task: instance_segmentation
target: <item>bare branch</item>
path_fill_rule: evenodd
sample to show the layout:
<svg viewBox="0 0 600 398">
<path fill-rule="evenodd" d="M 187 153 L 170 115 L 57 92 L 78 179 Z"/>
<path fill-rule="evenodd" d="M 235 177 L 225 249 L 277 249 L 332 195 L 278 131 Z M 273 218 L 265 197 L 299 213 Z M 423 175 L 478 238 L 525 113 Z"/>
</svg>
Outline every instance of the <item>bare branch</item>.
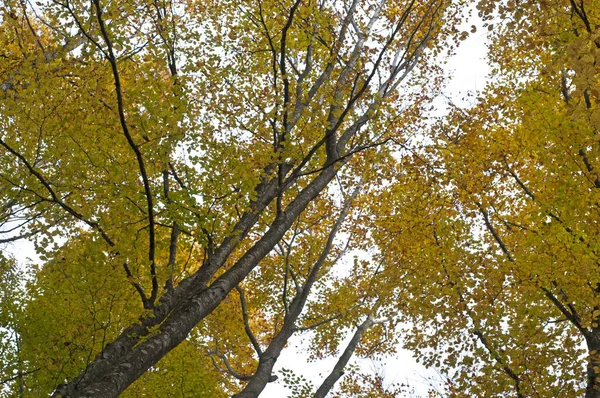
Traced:
<svg viewBox="0 0 600 398">
<path fill-rule="evenodd" d="M 298 327 L 294 328 L 294 331 L 300 332 L 309 331 L 313 330 L 324 324 L 331 322 L 334 320 L 341 318 L 341 315 L 336 315 L 317 322 L 311 325 L 302 327 Z"/>
<path fill-rule="evenodd" d="M 150 304 L 146 295 L 143 289 L 140 284 L 136 281 L 127 263 L 128 262 L 123 262 L 123 267 L 126 273 L 128 280 L 138 293 L 142 301 L 144 308 L 151 308 L 151 304 Z"/>
<path fill-rule="evenodd" d="M 40 370 L 42 368 L 38 368 L 33 370 L 21 373 L 4 380 L 0 380 L 0 385 L 4 385 L 10 382 L 20 378 L 27 375 L 34 373 Z"/>
</svg>

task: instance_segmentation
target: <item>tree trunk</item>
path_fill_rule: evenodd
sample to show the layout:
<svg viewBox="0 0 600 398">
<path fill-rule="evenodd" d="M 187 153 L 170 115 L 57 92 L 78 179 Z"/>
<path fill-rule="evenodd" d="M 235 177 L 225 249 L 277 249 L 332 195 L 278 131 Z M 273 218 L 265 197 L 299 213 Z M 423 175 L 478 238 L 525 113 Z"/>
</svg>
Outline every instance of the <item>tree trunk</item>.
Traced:
<svg viewBox="0 0 600 398">
<path fill-rule="evenodd" d="M 585 335 L 588 352 L 587 379 L 587 382 L 585 398 L 600 398 L 600 329 L 595 328 Z"/>
<path fill-rule="evenodd" d="M 374 324 L 374 320 L 369 316 L 356 330 L 350 342 L 344 351 L 329 375 L 323 382 L 316 392 L 313 398 L 325 398 L 326 396 L 334 386 L 337 381 L 343 376 L 345 367 L 353 354 L 364 333 Z"/>
</svg>

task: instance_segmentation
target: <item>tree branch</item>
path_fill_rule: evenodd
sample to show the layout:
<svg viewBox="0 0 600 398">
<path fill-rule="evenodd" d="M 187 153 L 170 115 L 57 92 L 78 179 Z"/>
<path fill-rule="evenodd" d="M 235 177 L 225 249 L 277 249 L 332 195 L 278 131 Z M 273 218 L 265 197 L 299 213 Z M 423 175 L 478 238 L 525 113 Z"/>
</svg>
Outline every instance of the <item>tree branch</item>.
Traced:
<svg viewBox="0 0 600 398">
<path fill-rule="evenodd" d="M 366 320 L 357 328 L 352 338 L 330 373 L 317 390 L 314 395 L 314 398 L 325 398 L 337 381 L 341 378 L 344 373 L 344 369 L 352 356 L 364 334 L 375 322 L 371 316 L 368 316 Z"/>
<path fill-rule="evenodd" d="M 263 352 L 258 341 L 254 335 L 250 327 L 249 322 L 247 308 L 247 304 L 245 299 L 245 295 L 243 290 L 239 285 L 235 287 L 240 297 L 242 312 L 243 320 L 245 328 L 245 331 L 251 342 L 255 350 L 259 357 L 261 356 Z"/>
<path fill-rule="evenodd" d="M 34 177 L 44 186 L 51 196 L 51 201 L 57 204 L 72 216 L 81 221 L 100 233 L 102 237 L 112 248 L 115 244 L 97 222 L 88 220 L 80 213 L 60 199 L 52 187 L 42 174 L 33 167 L 22 154 L 21 154 L 8 145 L 1 137 L 0 139 L 0 145 L 20 160 Z"/>
<path fill-rule="evenodd" d="M 119 118 L 122 130 L 129 145 L 135 154 L 143 183 L 147 204 L 147 209 L 149 224 L 149 241 L 148 258 L 150 262 L 150 271 L 152 278 L 152 290 L 149 299 L 149 303 L 153 306 L 157 297 L 159 288 L 156 270 L 155 257 L 155 224 L 153 204 L 153 199 L 148 176 L 142 154 L 140 149 L 131 136 L 128 125 L 126 121 L 123 97 L 123 92 L 117 65 L 117 60 L 114 53 L 111 40 L 108 34 L 103 18 L 103 13 L 100 4 L 100 0 L 92 0 L 96 10 L 96 15 L 102 36 L 107 47 L 107 53 L 105 54 L 111 66 L 113 75 L 118 107 Z"/>
</svg>

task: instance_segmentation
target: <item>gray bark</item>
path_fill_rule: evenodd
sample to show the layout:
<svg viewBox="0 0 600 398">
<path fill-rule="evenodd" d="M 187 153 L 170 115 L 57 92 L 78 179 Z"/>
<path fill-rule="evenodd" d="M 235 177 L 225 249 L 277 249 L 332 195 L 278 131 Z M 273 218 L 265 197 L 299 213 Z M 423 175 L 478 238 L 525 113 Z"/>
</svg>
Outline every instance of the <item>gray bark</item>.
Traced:
<svg viewBox="0 0 600 398">
<path fill-rule="evenodd" d="M 264 182 L 257 187 L 257 200 L 253 206 L 252 211 L 244 214 L 235 227 L 232 235 L 224 239 L 223 243 L 210 255 L 207 263 L 203 266 L 192 276 L 184 280 L 175 288 L 169 291 L 159 299 L 158 304 L 154 307 L 152 316 L 140 318 L 139 322 L 125 329 L 112 343 L 108 344 L 81 375 L 66 385 L 58 386 L 53 396 L 74 396 L 75 392 L 95 380 L 103 379 L 121 360 L 123 356 L 131 350 L 141 339 L 149 334 L 150 329 L 162 323 L 171 314 L 174 309 L 192 296 L 195 290 L 202 289 L 217 269 L 221 267 L 235 247 L 235 242 L 244 238 L 258 219 L 260 214 L 277 195 L 277 181 L 272 180 Z"/>
<path fill-rule="evenodd" d="M 203 319 L 210 314 L 234 287 L 239 284 L 261 259 L 269 253 L 304 209 L 328 184 L 336 174 L 336 168 L 329 166 L 318 175 L 275 220 L 269 229 L 257 243 L 243 255 L 237 263 L 208 287 L 196 285 L 192 295 L 175 308 L 158 327 L 153 335 L 134 347 L 122 347 L 128 349 L 105 375 L 99 379 L 97 373 L 92 377 L 84 377 L 76 383 L 71 383 L 58 389 L 54 396 L 71 397 L 116 397 L 160 359 L 184 340 L 192 329 Z"/>
<path fill-rule="evenodd" d="M 334 386 L 337 381 L 344 375 L 344 369 L 355 351 L 357 346 L 365 332 L 376 322 L 369 316 L 356 330 L 352 338 L 329 375 L 323 382 L 314 395 L 314 398 L 325 398 Z"/>
<path fill-rule="evenodd" d="M 140 319 L 139 323 L 131 326 L 101 352 L 81 375 L 67 384 L 58 387 L 53 396 L 76 397 L 109 397 L 116 396 L 183 340 L 193 328 L 216 307 L 235 286 L 241 282 L 274 247 L 309 203 L 325 188 L 345 161 L 349 160 L 354 151 L 344 152 L 348 143 L 370 119 L 374 110 L 387 95 L 387 90 L 382 97 L 373 96 L 368 89 L 386 53 L 392 51 L 390 45 L 405 19 L 399 22 L 392 36 L 383 46 L 373 69 L 359 89 L 348 98 L 344 99 L 340 88 L 349 83 L 346 78 L 357 62 L 355 56 L 364 46 L 364 36 L 354 45 L 349 62 L 344 66 L 336 84 L 336 100 L 330 106 L 328 119 L 330 123 L 321 142 L 317 143 L 285 180 L 291 168 L 288 164 L 274 165 L 265 175 L 272 175 L 276 169 L 279 177 L 264 182 L 257 187 L 257 200 L 250 211 L 243 215 L 230 236 L 226 238 L 216 250 L 209 249 L 208 261 L 192 276 L 171 289 L 152 306 L 154 315 Z M 224 264 L 236 246 L 251 230 L 266 207 L 296 181 L 300 175 L 318 175 L 275 220 L 263 237 L 230 269 L 208 286 L 209 282 Z M 324 82 L 329 78 L 336 64 L 330 62 L 309 91 L 307 102 L 300 101 L 292 113 L 291 120 L 284 124 L 286 131 L 292 128 Z M 328 159 L 322 169 L 310 171 L 304 169 L 324 143 Z M 334 50 L 341 48 L 357 2 L 353 2 L 342 23 L 338 40 L 334 42 Z M 353 122 L 348 121 L 358 99 L 370 98 L 368 109 Z M 260 369 L 268 369 L 269 364 L 278 357 L 274 353 L 281 344 L 276 341 L 272 352 L 264 352 L 259 365 Z M 413 1 L 405 12 L 406 16 L 411 13 Z M 392 74 L 389 81 L 397 79 L 396 74 Z M 281 339 L 287 341 L 286 335 L 286 330 Z M 351 126 L 344 128 L 345 122 Z"/>
<path fill-rule="evenodd" d="M 588 330 L 585 334 L 585 338 L 588 351 L 587 380 L 585 398 L 600 398 L 600 329 L 595 328 L 592 330 Z"/>
</svg>

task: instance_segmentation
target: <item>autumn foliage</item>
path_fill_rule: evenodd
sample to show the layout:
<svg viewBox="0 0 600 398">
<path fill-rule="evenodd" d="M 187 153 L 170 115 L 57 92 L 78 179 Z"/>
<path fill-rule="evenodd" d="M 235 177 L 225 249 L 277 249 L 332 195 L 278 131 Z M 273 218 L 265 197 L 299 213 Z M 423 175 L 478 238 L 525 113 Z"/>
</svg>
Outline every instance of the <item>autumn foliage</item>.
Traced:
<svg viewBox="0 0 600 398">
<path fill-rule="evenodd" d="M 599 256 L 600 4 L 596 0 L 544 1 L 381 0 L 317 1 L 74 0 L 29 2 L 4 0 L 0 9 L 0 396 L 21 397 L 258 396 L 269 382 L 284 382 L 293 396 L 388 397 L 410 393 L 409 385 L 387 385 L 382 375 L 352 365 L 351 357 L 377 359 L 405 348 L 442 376 L 429 395 L 455 397 L 600 397 L 600 260 Z M 441 65 L 471 33 L 489 38 L 490 83 L 465 106 L 442 100 L 447 79 Z M 337 363 L 316 386 L 306 382 L 298 369 L 277 371 L 277 361 L 292 337 L 302 335 L 308 361 L 335 356 Z M 18 251 L 35 249 L 35 260 L 24 261 Z M 483 22 L 463 31 L 472 14 Z M 432 117 L 434 107 L 444 107 L 444 116 Z"/>
</svg>

